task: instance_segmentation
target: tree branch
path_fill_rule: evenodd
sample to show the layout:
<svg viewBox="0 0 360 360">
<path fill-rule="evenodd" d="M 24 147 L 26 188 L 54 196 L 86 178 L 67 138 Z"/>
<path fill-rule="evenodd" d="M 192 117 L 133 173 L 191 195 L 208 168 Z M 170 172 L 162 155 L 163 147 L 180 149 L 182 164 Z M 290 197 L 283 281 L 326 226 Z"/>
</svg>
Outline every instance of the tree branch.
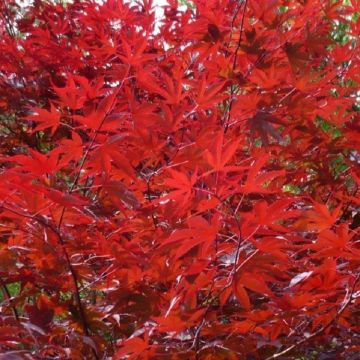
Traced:
<svg viewBox="0 0 360 360">
<path fill-rule="evenodd" d="M 274 354 L 264 360 L 270 360 L 279 358 L 287 354 L 296 348 L 306 343 L 317 336 L 321 334 L 331 326 L 340 316 L 345 310 L 351 302 L 354 293 L 358 282 L 360 278 L 360 274 L 358 274 L 355 279 L 354 283 L 350 291 L 350 293 L 346 294 L 344 299 L 343 304 L 334 317 L 325 325 L 320 328 L 316 331 L 311 334 L 307 337 L 294 344 L 282 351 Z"/>
<path fill-rule="evenodd" d="M 232 68 L 233 73 L 236 67 L 237 63 L 237 61 L 238 53 L 240 49 L 242 38 L 244 26 L 245 13 L 247 8 L 247 0 L 245 0 L 242 16 L 240 28 L 240 33 L 239 38 L 236 49 L 234 54 L 234 58 Z M 233 102 L 234 89 L 232 84 L 231 86 L 230 95 L 230 100 L 226 118 L 224 122 L 224 133 L 226 133 L 228 129 L 228 124 L 230 120 Z M 234 23 L 235 18 L 234 16 L 232 23 L 232 28 Z M 243 2 L 242 1 L 238 8 L 239 10 Z M 238 12 L 238 9 L 235 15 L 236 16 Z"/>
</svg>

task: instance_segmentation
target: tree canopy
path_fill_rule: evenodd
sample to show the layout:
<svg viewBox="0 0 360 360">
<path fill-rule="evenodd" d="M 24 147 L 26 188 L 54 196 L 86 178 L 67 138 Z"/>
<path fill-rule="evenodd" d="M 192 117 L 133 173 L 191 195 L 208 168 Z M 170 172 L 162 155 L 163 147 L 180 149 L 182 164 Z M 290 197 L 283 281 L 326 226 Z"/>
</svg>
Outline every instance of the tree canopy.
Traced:
<svg viewBox="0 0 360 360">
<path fill-rule="evenodd" d="M 247 359 L 356 359 L 359 351 L 360 247 L 359 235 L 360 135 L 360 103 L 359 0 L 223 0 L 167 1 L 161 17 L 156 16 L 153 0 L 133 1 L 110 0 L 32 1 L 25 4 L 14 0 L 0 1 L 0 249 L 0 352 L 12 359 Z"/>
</svg>

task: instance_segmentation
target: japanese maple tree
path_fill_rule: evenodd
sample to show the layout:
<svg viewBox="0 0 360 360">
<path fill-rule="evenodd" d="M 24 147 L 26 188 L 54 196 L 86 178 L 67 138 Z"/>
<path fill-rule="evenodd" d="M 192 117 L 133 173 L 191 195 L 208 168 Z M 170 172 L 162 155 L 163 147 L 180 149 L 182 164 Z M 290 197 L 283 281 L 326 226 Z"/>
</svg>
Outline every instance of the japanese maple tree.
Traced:
<svg viewBox="0 0 360 360">
<path fill-rule="evenodd" d="M 1 0 L 0 5 L 0 209 L 0 352 L 8 359 L 286 359 L 304 356 L 308 359 L 356 359 L 360 350 L 359 324 L 360 276 L 359 198 L 360 174 L 360 45 L 360 0 L 199 0 L 184 2 L 169 0 L 159 10 L 153 0 L 125 1 L 117 0 L 29 1 Z"/>
</svg>

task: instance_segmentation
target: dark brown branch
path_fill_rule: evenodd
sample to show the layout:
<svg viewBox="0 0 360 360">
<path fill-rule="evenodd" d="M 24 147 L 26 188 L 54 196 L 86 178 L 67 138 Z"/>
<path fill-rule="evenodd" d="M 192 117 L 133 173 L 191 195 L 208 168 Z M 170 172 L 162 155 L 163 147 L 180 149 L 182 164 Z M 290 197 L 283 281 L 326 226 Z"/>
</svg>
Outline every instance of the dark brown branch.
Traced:
<svg viewBox="0 0 360 360">
<path fill-rule="evenodd" d="M 270 360 L 279 358 L 287 354 L 296 348 L 306 343 L 312 339 L 320 335 L 331 326 L 332 326 L 335 322 L 345 310 L 351 302 L 354 293 L 358 282 L 360 278 L 360 273 L 356 277 L 352 287 L 349 294 L 346 295 L 343 304 L 334 317 L 325 325 L 320 328 L 316 331 L 311 334 L 307 337 L 290 346 L 284 350 L 269 357 L 265 360 Z"/>
<path fill-rule="evenodd" d="M 70 195 L 74 190 L 76 185 L 77 185 L 86 160 L 92 148 L 101 129 L 105 121 L 109 111 L 108 112 L 104 114 L 103 118 L 96 130 L 90 142 L 89 146 L 88 146 L 80 163 L 80 165 L 74 180 L 68 192 Z M 60 230 L 65 212 L 66 208 L 66 206 L 64 206 L 61 213 L 60 218 L 58 225 L 58 229 Z M 110 108 L 112 108 L 114 104 L 115 100 L 114 100 L 113 104 L 111 104 Z"/>
<path fill-rule="evenodd" d="M 89 336 L 89 327 L 87 323 L 85 311 L 82 305 L 80 295 L 80 291 L 78 283 L 77 275 L 74 268 L 72 266 L 70 261 L 69 254 L 67 253 L 64 241 L 61 236 L 61 227 L 66 209 L 65 205 L 62 210 L 58 224 L 57 229 L 51 228 L 57 235 L 63 249 L 65 258 L 74 283 L 76 301 L 80 315 L 81 321 L 83 326 L 83 330 L 86 336 Z M 71 194 L 74 190 L 80 178 L 81 172 L 83 168 L 89 154 L 103 125 L 105 121 L 108 114 L 112 109 L 116 100 L 115 97 L 108 110 L 104 114 L 103 118 L 96 130 L 91 140 L 89 145 L 86 150 L 82 159 L 77 173 L 68 193 Z M 96 359 L 99 359 L 94 349 L 93 348 L 93 354 Z M 126 78 L 126 74 L 119 87 L 121 88 Z"/>
<path fill-rule="evenodd" d="M 16 210 L 7 207 L 1 204 L 0 206 L 4 209 L 17 215 L 36 221 L 43 226 L 51 230 L 55 234 L 58 239 L 58 241 L 61 246 L 66 263 L 66 268 L 70 273 L 73 281 L 74 289 L 74 294 L 76 303 L 78 307 L 81 322 L 84 333 L 87 337 L 89 334 L 89 328 L 86 319 L 84 310 L 81 301 L 77 275 L 71 263 L 69 255 L 66 249 L 64 241 L 60 233 L 56 227 L 52 224 L 48 222 L 45 218 L 40 215 L 35 216 L 30 214 L 19 212 Z"/>
</svg>

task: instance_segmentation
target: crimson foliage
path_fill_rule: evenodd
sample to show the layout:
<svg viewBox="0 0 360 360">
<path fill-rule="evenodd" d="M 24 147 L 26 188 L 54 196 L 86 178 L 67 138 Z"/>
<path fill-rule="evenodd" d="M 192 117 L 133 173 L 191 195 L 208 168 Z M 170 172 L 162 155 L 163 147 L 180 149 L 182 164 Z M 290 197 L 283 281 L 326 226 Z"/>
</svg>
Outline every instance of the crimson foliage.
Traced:
<svg viewBox="0 0 360 360">
<path fill-rule="evenodd" d="M 355 358 L 359 347 L 359 268 L 359 134 L 359 1 L 301 0 L 196 0 L 180 8 L 177 1 L 169 0 L 162 18 L 156 17 L 151 0 L 126 3 L 119 0 L 58 2 L 38 1 L 20 8 L 14 0 L 1 1 L 0 46 L 0 280 L 2 288 L 0 324 L 0 351 L 15 359 L 249 359 L 329 356 L 333 359 Z"/>
</svg>

